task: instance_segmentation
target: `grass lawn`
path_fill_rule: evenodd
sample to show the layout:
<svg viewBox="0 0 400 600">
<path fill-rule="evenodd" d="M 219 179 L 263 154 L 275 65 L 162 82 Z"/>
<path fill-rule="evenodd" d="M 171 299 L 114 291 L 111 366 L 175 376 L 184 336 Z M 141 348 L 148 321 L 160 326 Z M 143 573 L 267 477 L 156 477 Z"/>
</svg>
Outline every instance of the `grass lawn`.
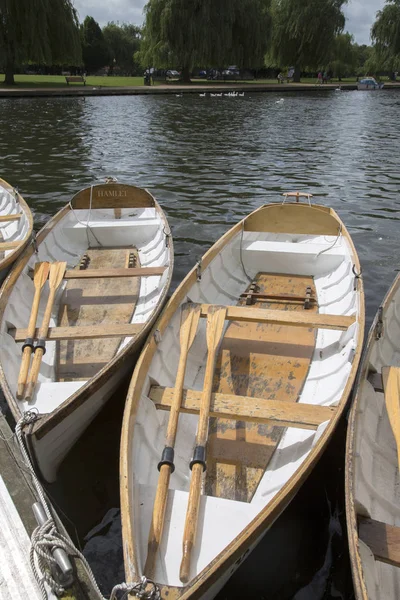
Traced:
<svg viewBox="0 0 400 600">
<path fill-rule="evenodd" d="M 65 76 L 37 75 L 15 75 L 15 81 L 18 86 L 26 88 L 45 87 L 84 87 L 81 83 L 73 83 L 68 86 L 65 80 Z M 125 77 L 113 76 L 109 77 L 105 76 L 88 76 L 86 79 L 86 85 L 92 87 L 121 87 L 144 86 L 144 81 L 142 76 L 136 77 Z M 224 81 L 218 80 L 208 81 L 205 79 L 192 79 L 192 85 L 220 85 L 224 83 L 231 84 L 266 84 L 268 85 L 275 84 L 279 87 L 276 79 L 263 79 L 239 81 Z M 317 80 L 316 78 L 301 78 L 301 84 L 315 84 Z M 356 77 L 351 78 L 344 78 L 341 83 L 356 83 Z M 4 75 L 0 74 L 0 86 L 4 87 Z M 178 85 L 181 83 L 177 80 L 172 80 L 171 84 Z M 338 79 L 332 79 L 330 83 L 337 83 Z M 156 82 L 155 85 L 159 85 L 163 82 Z"/>
</svg>

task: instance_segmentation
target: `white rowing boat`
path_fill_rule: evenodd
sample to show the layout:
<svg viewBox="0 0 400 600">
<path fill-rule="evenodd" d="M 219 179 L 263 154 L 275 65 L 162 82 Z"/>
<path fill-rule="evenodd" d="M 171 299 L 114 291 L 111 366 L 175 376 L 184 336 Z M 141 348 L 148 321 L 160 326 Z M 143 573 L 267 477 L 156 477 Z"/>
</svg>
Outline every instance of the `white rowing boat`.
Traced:
<svg viewBox="0 0 400 600">
<path fill-rule="evenodd" d="M 331 208 L 295 203 L 265 205 L 237 224 L 212 247 L 178 287 L 154 327 L 135 368 L 126 403 L 121 440 L 121 504 L 126 581 L 134 581 L 144 575 L 159 586 L 162 599 L 213 598 L 243 560 L 285 508 L 322 453 L 344 409 L 357 370 L 363 338 L 364 320 L 364 298 L 358 258 L 349 234 L 337 214 Z"/>
<path fill-rule="evenodd" d="M 349 546 L 356 600 L 398 600 L 400 592 L 400 489 L 399 468 L 400 446 L 400 275 L 398 275 L 379 309 L 371 328 L 362 361 L 349 420 L 346 455 L 346 506 Z"/>
<path fill-rule="evenodd" d="M 16 189 L 0 178 L 0 283 L 3 281 L 11 267 L 29 242 L 31 238 L 33 226 L 33 221 L 31 212 L 28 206 Z"/>
<path fill-rule="evenodd" d="M 107 183 L 82 190 L 46 224 L 37 237 L 37 252 L 29 246 L 7 279 L 0 293 L 0 381 L 8 403 L 16 420 L 29 410 L 39 413 L 34 423 L 25 428 L 26 438 L 34 465 L 44 479 L 53 482 L 60 462 L 116 388 L 122 377 L 133 367 L 135 358 L 164 301 L 171 281 L 173 266 L 173 247 L 169 227 L 162 209 L 148 191 L 129 185 Z M 40 296 L 37 319 L 31 319 Z M 33 348 L 35 353 L 28 374 L 23 367 L 29 368 Z"/>
</svg>

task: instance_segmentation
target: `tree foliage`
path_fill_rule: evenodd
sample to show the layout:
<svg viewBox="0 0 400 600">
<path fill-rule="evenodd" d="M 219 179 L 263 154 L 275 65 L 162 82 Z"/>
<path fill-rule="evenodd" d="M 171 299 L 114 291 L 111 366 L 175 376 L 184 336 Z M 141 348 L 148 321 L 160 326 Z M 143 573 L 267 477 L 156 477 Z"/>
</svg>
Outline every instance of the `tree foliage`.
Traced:
<svg viewBox="0 0 400 600">
<path fill-rule="evenodd" d="M 81 28 L 82 52 L 85 69 L 89 72 L 94 72 L 109 64 L 110 56 L 107 44 L 100 27 L 96 21 L 90 16 L 86 16 Z"/>
<path fill-rule="evenodd" d="M 374 48 L 375 52 L 371 59 L 377 69 L 391 70 L 399 68 L 400 62 L 400 0 L 386 0 L 386 4 L 382 10 L 378 11 L 376 20 L 371 30 L 371 36 L 374 43 Z"/>
<path fill-rule="evenodd" d="M 269 0 L 150 0 L 145 8 L 145 21 L 143 45 L 140 55 L 142 64 L 163 67 L 180 66 L 183 70 L 185 79 L 189 79 L 189 71 L 194 65 L 209 66 L 235 64 L 241 67 L 262 64 L 268 43 L 270 25 Z"/>
<path fill-rule="evenodd" d="M 79 35 L 79 27 L 76 13 L 71 0 L 0 0 L 0 58 L 6 73 L 5 84 L 14 84 L 14 69 L 21 63 L 30 61 L 45 64 L 81 64 L 81 49 Z"/>
<path fill-rule="evenodd" d="M 141 29 L 135 25 L 129 24 L 125 24 L 119 25 L 118 23 L 110 22 L 103 29 L 103 35 L 109 50 L 110 59 L 110 71 L 112 72 L 113 66 L 118 66 L 125 74 L 133 75 L 139 73 L 139 66 L 134 59 L 135 53 L 139 51 L 141 38 Z"/>
<path fill-rule="evenodd" d="M 341 80 L 341 78 L 355 73 L 357 66 L 357 58 L 358 58 L 356 46 L 353 42 L 353 36 L 347 32 L 343 34 L 339 34 L 335 37 L 332 49 L 332 59 L 329 64 L 329 68 L 333 71 L 334 76 Z"/>
<path fill-rule="evenodd" d="M 272 16 L 273 22 L 271 55 L 273 60 L 282 65 L 293 65 L 295 69 L 295 79 L 299 80 L 301 68 L 307 66 L 313 68 L 317 68 L 327 63 L 330 58 L 336 35 L 342 31 L 345 23 L 345 18 L 342 11 L 342 7 L 348 0 L 272 0 Z"/>
</svg>

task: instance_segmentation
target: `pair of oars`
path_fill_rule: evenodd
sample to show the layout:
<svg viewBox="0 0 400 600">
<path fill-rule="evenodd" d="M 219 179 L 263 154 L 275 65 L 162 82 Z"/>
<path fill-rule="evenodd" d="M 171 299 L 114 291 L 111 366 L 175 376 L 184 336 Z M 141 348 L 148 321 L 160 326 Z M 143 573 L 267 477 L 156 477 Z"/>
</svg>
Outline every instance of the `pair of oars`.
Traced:
<svg viewBox="0 0 400 600">
<path fill-rule="evenodd" d="M 196 334 L 201 311 L 200 305 L 188 304 L 183 307 L 181 322 L 180 337 L 181 350 L 166 438 L 166 443 L 159 466 L 160 475 L 158 481 L 148 542 L 148 550 L 144 573 L 151 578 L 154 574 L 156 557 L 162 537 L 170 476 L 174 469 L 174 449 L 183 390 L 188 353 Z M 185 583 L 189 580 L 191 553 L 195 542 L 201 491 L 202 475 L 206 467 L 205 450 L 207 442 L 213 375 L 218 345 L 222 335 L 226 313 L 226 308 L 220 307 L 213 307 L 209 310 L 207 322 L 207 343 L 208 355 L 202 396 L 194 457 L 191 463 L 192 474 L 183 543 L 183 555 L 180 573 L 181 580 Z"/>
<path fill-rule="evenodd" d="M 56 293 L 64 277 L 66 266 L 66 262 L 56 262 L 51 264 L 47 262 L 42 262 L 35 266 L 33 283 L 35 290 L 28 327 L 28 332 L 27 337 L 23 346 L 23 352 L 17 388 L 17 398 L 21 399 L 25 397 L 28 401 L 32 396 L 37 382 L 42 358 L 45 352 L 45 341 L 49 327 L 52 309 L 54 304 Z M 39 307 L 41 291 L 46 283 L 47 278 L 49 278 L 49 295 L 47 303 L 35 348 L 33 344 Z M 32 352 L 34 352 L 34 356 L 28 380 L 28 374 Z"/>
</svg>

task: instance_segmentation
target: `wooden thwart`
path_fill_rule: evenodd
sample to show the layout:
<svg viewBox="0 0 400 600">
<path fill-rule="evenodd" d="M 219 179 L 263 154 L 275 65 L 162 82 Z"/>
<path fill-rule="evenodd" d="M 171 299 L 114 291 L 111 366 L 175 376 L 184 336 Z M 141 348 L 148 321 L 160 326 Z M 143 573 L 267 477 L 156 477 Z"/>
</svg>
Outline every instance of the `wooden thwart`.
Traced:
<svg viewBox="0 0 400 600">
<path fill-rule="evenodd" d="M 0 222 L 5 222 L 18 220 L 23 217 L 23 213 L 17 213 L 19 214 L 0 215 Z"/>
<path fill-rule="evenodd" d="M 63 279 L 77 279 L 100 278 L 129 277 L 159 276 L 163 274 L 167 267 L 146 267 L 142 268 L 126 268 L 102 269 L 67 270 Z"/>
<path fill-rule="evenodd" d="M 142 328 L 144 324 L 131 324 L 114 324 L 95 326 L 82 326 L 60 327 L 49 327 L 45 339 L 47 341 L 65 340 L 86 339 L 107 338 L 136 335 Z M 16 342 L 24 341 L 27 336 L 28 329 L 9 329 L 8 333 L 13 336 Z M 35 329 L 34 339 L 38 338 L 39 329 Z"/>
<path fill-rule="evenodd" d="M 395 566 L 400 567 L 400 528 L 378 521 L 358 516 L 359 537 L 371 550 L 377 560 Z"/>
<path fill-rule="evenodd" d="M 227 306 L 226 320 L 264 323 L 278 325 L 285 325 L 326 329 L 341 330 L 347 330 L 356 320 L 354 316 L 346 316 L 304 312 L 287 311 L 235 306 Z M 214 305 L 206 304 L 201 304 L 201 317 L 207 317 L 209 308 Z"/>
<path fill-rule="evenodd" d="M 337 408 L 329 407 L 269 400 L 244 396 L 239 396 L 228 394 L 212 393 L 210 409 L 210 416 L 245 421 L 274 425 L 316 430 L 320 424 L 331 419 L 335 415 Z M 158 409 L 170 410 L 175 389 L 156 386 L 151 386 L 149 396 Z M 184 390 L 180 411 L 184 413 L 195 414 L 199 413 L 202 392 L 193 390 Z"/>
</svg>

